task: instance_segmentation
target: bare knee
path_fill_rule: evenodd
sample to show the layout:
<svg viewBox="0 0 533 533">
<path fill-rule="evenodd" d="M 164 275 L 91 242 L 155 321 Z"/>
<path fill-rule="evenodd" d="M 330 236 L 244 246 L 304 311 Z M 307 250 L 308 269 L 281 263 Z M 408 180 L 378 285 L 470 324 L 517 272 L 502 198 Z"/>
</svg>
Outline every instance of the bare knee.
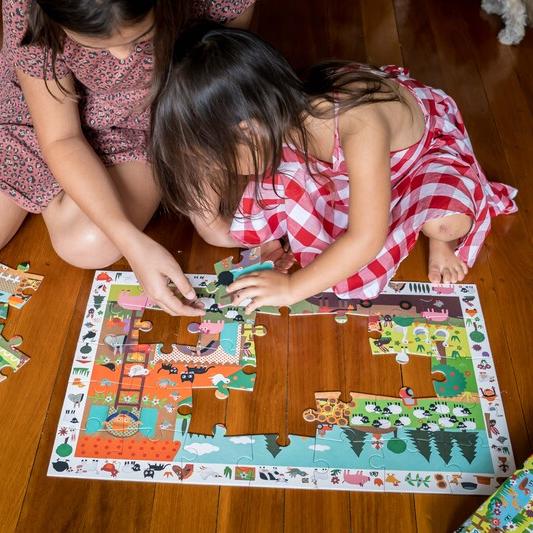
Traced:
<svg viewBox="0 0 533 533">
<path fill-rule="evenodd" d="M 28 213 L 17 205 L 9 198 L 0 192 L 0 211 L 1 215 L 0 220 L 0 249 L 3 249 L 11 240 L 17 232 L 22 224 Z"/>
<path fill-rule="evenodd" d="M 427 237 L 447 242 L 459 239 L 465 236 L 470 231 L 472 224 L 472 220 L 468 215 L 460 214 L 456 214 L 430 220 L 425 223 L 422 228 L 422 231 Z"/>
<path fill-rule="evenodd" d="M 81 232 L 66 231 L 58 235 L 51 236 L 52 244 L 55 251 L 64 261 L 76 267 L 84 269 L 99 269 L 107 267 L 121 258 L 122 254 L 104 234 L 97 228 L 88 228 Z"/>
</svg>

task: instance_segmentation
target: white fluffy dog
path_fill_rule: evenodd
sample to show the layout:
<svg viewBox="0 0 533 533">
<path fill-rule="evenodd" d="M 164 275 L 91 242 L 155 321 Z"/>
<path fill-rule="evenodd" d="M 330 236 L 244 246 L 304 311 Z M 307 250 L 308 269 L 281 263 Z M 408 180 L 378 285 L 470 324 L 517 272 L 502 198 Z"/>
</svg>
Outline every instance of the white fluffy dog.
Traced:
<svg viewBox="0 0 533 533">
<path fill-rule="evenodd" d="M 505 26 L 499 33 L 498 38 L 501 43 L 508 45 L 518 44 L 523 38 L 525 34 L 525 28 L 529 20 L 529 25 L 533 25 L 533 0 L 482 0 L 481 6 L 483 10 L 489 14 L 496 14 L 501 16 L 504 22 Z"/>
</svg>

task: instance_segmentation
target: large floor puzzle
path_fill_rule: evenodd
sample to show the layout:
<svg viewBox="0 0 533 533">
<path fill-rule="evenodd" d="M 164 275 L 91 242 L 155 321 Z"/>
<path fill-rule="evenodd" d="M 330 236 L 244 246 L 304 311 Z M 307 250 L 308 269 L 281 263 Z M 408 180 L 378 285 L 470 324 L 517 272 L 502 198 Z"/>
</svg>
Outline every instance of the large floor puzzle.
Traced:
<svg viewBox="0 0 533 533">
<path fill-rule="evenodd" d="M 215 264 L 215 275 L 188 275 L 207 311 L 200 323 L 189 324 L 188 331 L 198 334 L 196 345 L 141 344 L 138 336 L 152 327 L 143 317 L 144 308 L 154 308 L 131 272 L 97 271 L 86 310 L 50 462 L 49 475 L 67 477 L 185 483 L 408 492 L 490 493 L 515 469 L 509 436 L 479 299 L 474 285 L 441 286 L 415 282 L 394 282 L 375 300 L 340 300 L 329 291 L 292 306 L 291 315 L 333 314 L 338 322 L 346 322 L 350 314 L 367 316 L 370 348 L 375 357 L 394 357 L 399 364 L 408 365 L 413 357 L 429 358 L 434 394 L 420 398 L 410 386 L 403 386 L 396 397 L 352 393 L 343 400 L 337 391 L 316 392 L 316 403 L 301 415 L 317 428 L 315 438 L 291 435 L 288 446 L 280 446 L 277 434 L 226 436 L 224 426 L 217 426 L 212 435 L 189 434 L 193 388 L 209 388 L 223 401 L 233 389 L 254 390 L 257 337 L 267 333 L 260 323 L 261 313 L 276 314 L 277 309 L 267 308 L 246 316 L 242 307 L 233 307 L 224 287 L 242 274 L 273 266 L 262 262 L 256 249 L 244 253 L 241 263 L 234 265 L 231 257 Z"/>
</svg>

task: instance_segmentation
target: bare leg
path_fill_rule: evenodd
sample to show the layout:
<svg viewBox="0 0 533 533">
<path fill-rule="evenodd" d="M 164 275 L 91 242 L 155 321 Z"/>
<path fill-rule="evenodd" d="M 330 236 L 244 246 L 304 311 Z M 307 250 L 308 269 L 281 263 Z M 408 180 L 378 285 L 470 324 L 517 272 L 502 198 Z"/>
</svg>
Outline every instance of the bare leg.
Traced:
<svg viewBox="0 0 533 533">
<path fill-rule="evenodd" d="M 59 194 L 43 212 L 43 217 L 48 228 L 53 246 L 58 255 L 70 264 L 83 268 L 92 269 L 103 268 L 119 259 L 122 254 L 101 230 L 83 213 L 75 202 L 65 194 Z M 145 227 L 158 207 L 160 200 L 159 192 L 152 175 L 150 165 L 146 162 L 132 161 L 108 168 L 112 178 L 113 178 L 130 220 L 141 230 Z"/>
<path fill-rule="evenodd" d="M 468 271 L 466 264 L 459 259 L 454 253 L 458 240 L 466 235 L 469 231 L 472 225 L 472 220 L 466 215 L 456 214 L 445 217 L 431 220 L 425 223 L 422 228 L 422 232 L 429 238 L 430 251 L 429 255 L 428 276 L 429 280 L 434 283 L 455 283 L 463 280 Z"/>
<path fill-rule="evenodd" d="M 17 232 L 28 213 L 28 212 L 20 207 L 4 193 L 0 193 L 0 249 L 2 249 L 11 239 Z"/>
</svg>

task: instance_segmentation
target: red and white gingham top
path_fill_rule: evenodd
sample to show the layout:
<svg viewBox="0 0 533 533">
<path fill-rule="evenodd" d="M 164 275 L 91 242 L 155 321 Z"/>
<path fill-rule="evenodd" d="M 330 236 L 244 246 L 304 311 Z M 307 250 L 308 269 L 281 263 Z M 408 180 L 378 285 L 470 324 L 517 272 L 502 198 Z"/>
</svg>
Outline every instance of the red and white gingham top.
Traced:
<svg viewBox="0 0 533 533">
<path fill-rule="evenodd" d="M 389 234 L 383 247 L 375 259 L 349 278 L 338 283 L 334 288 L 335 293 L 342 298 L 371 298 L 377 296 L 390 280 L 401 262 L 413 247 L 423 224 L 428 220 L 459 213 L 468 215 L 474 222 L 470 231 L 459 244 L 456 254 L 471 267 L 490 228 L 492 216 L 512 213 L 518 210 L 513 200 L 517 190 L 507 185 L 488 181 L 476 159 L 460 113 L 455 102 L 442 91 L 426 86 L 411 78 L 405 69 L 392 66 L 382 68 L 414 95 L 424 113 L 426 125 L 423 136 L 419 142 L 403 150 L 391 152 L 391 180 L 392 190 Z M 346 231 L 348 220 L 349 180 L 337 126 L 332 163 L 312 160 L 324 176 L 310 176 L 302 154 L 293 147 L 284 146 L 283 161 L 275 176 L 261 186 L 262 208 L 255 199 L 254 182 L 247 186 L 232 224 L 232 235 L 246 246 L 250 246 L 287 236 L 296 260 L 304 267 Z"/>
</svg>

